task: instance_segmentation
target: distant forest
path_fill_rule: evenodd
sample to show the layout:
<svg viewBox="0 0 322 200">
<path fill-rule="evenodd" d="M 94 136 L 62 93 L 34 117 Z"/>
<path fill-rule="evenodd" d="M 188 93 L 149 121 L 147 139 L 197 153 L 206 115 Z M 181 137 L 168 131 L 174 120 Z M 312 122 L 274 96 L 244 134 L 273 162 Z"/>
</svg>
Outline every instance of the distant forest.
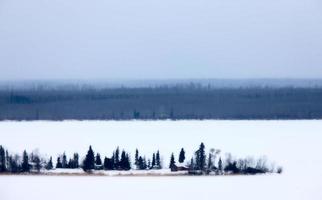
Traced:
<svg viewBox="0 0 322 200">
<path fill-rule="evenodd" d="M 192 84 L 181 86 L 172 86 L 125 88 L 126 87 L 110 88 L 85 88 L 87 87 L 72 89 L 56 88 L 0 89 L 0 120 L 66 120 L 70 119 L 81 120 L 129 120 L 133 119 L 154 120 L 173 119 L 171 120 L 192 119 L 303 119 L 322 119 L 322 87 L 297 88 L 287 87 L 259 87 L 237 88 L 218 88 L 205 85 L 203 86 Z"/>
</svg>

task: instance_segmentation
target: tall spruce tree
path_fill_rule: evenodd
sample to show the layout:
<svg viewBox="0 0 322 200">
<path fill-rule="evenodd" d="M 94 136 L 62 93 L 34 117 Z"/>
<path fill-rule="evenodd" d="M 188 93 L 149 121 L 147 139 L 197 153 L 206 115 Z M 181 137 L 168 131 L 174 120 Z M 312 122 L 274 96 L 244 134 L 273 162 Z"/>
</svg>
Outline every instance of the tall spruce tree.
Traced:
<svg viewBox="0 0 322 200">
<path fill-rule="evenodd" d="M 8 151 L 9 150 L 6 150 L 5 157 L 5 162 L 6 170 L 9 171 L 9 165 L 10 167 L 9 159 L 10 155 Z"/>
<path fill-rule="evenodd" d="M 175 170 L 176 170 L 175 159 L 173 152 L 171 155 L 169 167 L 172 171 Z"/>
<path fill-rule="evenodd" d="M 0 147 L 0 172 L 4 172 L 7 171 L 6 162 L 6 157 L 5 150 L 1 145 Z"/>
<path fill-rule="evenodd" d="M 114 167 L 115 169 L 119 169 L 120 168 L 119 164 L 120 160 L 119 155 L 119 147 L 117 147 L 115 151 L 114 158 Z"/>
<path fill-rule="evenodd" d="M 206 162 L 205 147 L 206 146 L 202 143 L 201 143 L 199 148 L 196 153 L 196 167 L 199 171 L 200 170 L 204 171 Z"/>
<path fill-rule="evenodd" d="M 83 162 L 83 170 L 87 172 L 88 172 L 94 169 L 95 165 L 95 158 L 94 153 L 91 146 L 90 146 L 86 156 Z"/>
<path fill-rule="evenodd" d="M 137 169 L 139 169 L 138 161 L 139 157 L 139 153 L 138 149 L 136 149 L 135 154 L 135 163 L 134 163 Z"/>
<path fill-rule="evenodd" d="M 79 157 L 78 153 L 74 153 L 73 158 L 73 168 L 79 168 Z"/>
<path fill-rule="evenodd" d="M 52 157 L 51 156 L 45 167 L 48 171 L 49 170 L 53 169 Z"/>
<path fill-rule="evenodd" d="M 62 168 L 62 165 L 60 157 L 58 155 L 57 159 L 56 166 L 57 169 Z"/>
<path fill-rule="evenodd" d="M 179 163 L 183 163 L 185 160 L 185 152 L 183 148 L 182 148 L 179 155 Z"/>
<path fill-rule="evenodd" d="M 27 153 L 26 150 L 24 150 L 22 158 L 23 159 L 22 162 L 21 168 L 22 172 L 29 172 L 30 170 L 31 165 L 29 163 L 29 158 Z"/>
<path fill-rule="evenodd" d="M 121 170 L 129 170 L 131 168 L 129 159 L 129 155 L 123 150 L 121 154 L 120 167 Z"/>
<path fill-rule="evenodd" d="M 103 162 L 103 166 L 104 170 L 107 170 L 108 168 L 108 159 L 109 158 L 105 157 Z"/>
<path fill-rule="evenodd" d="M 101 158 L 99 153 L 97 153 L 95 161 L 95 164 L 99 166 L 103 164 L 102 163 Z"/>
<path fill-rule="evenodd" d="M 161 164 L 160 155 L 159 149 L 156 154 L 156 165 L 158 169 L 161 169 L 162 168 Z"/>
<path fill-rule="evenodd" d="M 141 170 L 145 170 L 147 167 L 145 158 L 142 158 L 142 156 L 139 156 L 138 163 L 140 171 Z"/>
<path fill-rule="evenodd" d="M 62 168 L 67 168 L 68 163 L 66 154 L 65 153 L 64 151 L 62 158 Z"/>
<path fill-rule="evenodd" d="M 156 165 L 156 157 L 154 152 L 152 156 L 152 161 L 151 166 L 153 169 Z"/>
</svg>

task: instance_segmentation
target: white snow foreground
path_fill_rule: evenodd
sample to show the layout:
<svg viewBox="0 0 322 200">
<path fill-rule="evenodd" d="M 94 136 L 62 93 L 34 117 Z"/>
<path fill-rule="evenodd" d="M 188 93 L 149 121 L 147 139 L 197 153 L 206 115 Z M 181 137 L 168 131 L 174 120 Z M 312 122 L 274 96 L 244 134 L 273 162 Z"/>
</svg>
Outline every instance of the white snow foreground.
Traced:
<svg viewBox="0 0 322 200">
<path fill-rule="evenodd" d="M 161 155 L 171 155 L 173 150 L 177 159 L 181 146 L 187 150 L 188 159 L 201 142 L 205 142 L 207 150 L 214 148 L 223 150 L 222 155 L 226 152 L 231 152 L 238 157 L 266 155 L 270 160 L 274 161 L 285 168 L 283 174 L 244 176 L 139 176 L 130 177 L 126 176 L 39 176 L 27 175 L 23 176 L 5 175 L 0 176 L 0 200 L 58 200 L 72 199 L 83 200 L 99 199 L 164 200 L 174 199 L 193 200 L 212 200 L 216 199 L 229 200 L 322 200 L 322 155 L 322 120 L 276 121 L 221 121 L 211 120 L 207 121 L 107 121 L 25 122 L 0 122 L 0 139 L 2 144 L 13 152 L 22 152 L 25 148 L 29 153 L 36 147 L 54 157 L 59 155 L 65 151 L 71 156 L 73 152 L 78 152 L 85 156 L 89 145 L 93 145 L 95 151 L 109 157 L 117 145 L 132 152 L 131 156 L 133 159 L 135 149 L 139 147 L 141 155 L 150 155 L 159 148 Z M 163 157 L 165 167 L 169 162 L 169 157 Z M 115 170 L 107 173 L 117 173 Z M 84 173 L 80 168 L 80 173 Z"/>
<path fill-rule="evenodd" d="M 90 173 L 85 172 L 83 169 L 79 168 L 80 169 L 63 169 L 45 170 L 41 171 L 40 175 L 92 175 L 113 176 L 169 176 L 184 175 L 188 175 L 188 171 L 181 171 L 173 172 L 172 173 L 170 169 L 150 170 L 126 170 L 128 171 L 122 170 L 94 170 Z"/>
</svg>

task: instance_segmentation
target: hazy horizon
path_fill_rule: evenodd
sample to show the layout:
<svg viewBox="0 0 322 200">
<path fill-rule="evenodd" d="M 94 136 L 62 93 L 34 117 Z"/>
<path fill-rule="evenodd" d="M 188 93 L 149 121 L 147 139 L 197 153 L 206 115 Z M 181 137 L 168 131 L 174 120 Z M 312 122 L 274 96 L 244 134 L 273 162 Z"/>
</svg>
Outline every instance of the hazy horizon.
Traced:
<svg viewBox="0 0 322 200">
<path fill-rule="evenodd" d="M 277 78 L 322 78 L 322 2 L 317 0 L 296 1 L 290 0 L 269 0 L 261 1 L 253 0 L 239 1 L 235 0 L 223 1 L 204 0 L 200 1 L 173 0 L 153 1 L 144 0 L 136 1 L 125 0 L 121 2 L 115 1 L 54 0 L 50 1 L 35 0 L 25 1 L 17 1 L 1 0 L 0 8 L 0 80 L 69 79 L 141 79 L 210 79 Z"/>
</svg>

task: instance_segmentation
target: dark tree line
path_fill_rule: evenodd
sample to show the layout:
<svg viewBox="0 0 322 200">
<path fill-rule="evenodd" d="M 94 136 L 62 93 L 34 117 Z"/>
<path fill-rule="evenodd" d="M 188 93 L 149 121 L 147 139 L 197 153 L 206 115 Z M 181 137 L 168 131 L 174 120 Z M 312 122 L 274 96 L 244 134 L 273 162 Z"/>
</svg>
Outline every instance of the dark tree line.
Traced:
<svg viewBox="0 0 322 200">
<path fill-rule="evenodd" d="M 187 119 L 322 119 L 322 88 L 316 88 L 211 88 L 203 87 L 189 86 L 187 87 L 133 88 L 121 88 L 94 90 L 87 89 L 77 90 L 65 90 L 61 89 L 53 90 L 47 89 L 31 90 L 0 90 L 0 120 L 54 120 L 77 119 L 81 120 L 88 119 L 111 119 L 118 120 L 141 119 L 170 119 L 174 120 Z"/>
<path fill-rule="evenodd" d="M 184 148 L 181 148 L 178 155 L 178 161 L 175 157 L 174 153 L 171 154 L 169 168 L 173 171 L 186 171 L 190 174 L 198 175 L 207 174 L 256 174 L 270 172 L 282 173 L 282 168 L 273 169 L 268 167 L 268 164 L 265 158 L 261 158 L 255 161 L 253 158 L 239 159 L 234 159 L 230 154 L 226 155 L 224 160 L 222 160 L 219 150 L 211 149 L 207 155 L 204 143 L 201 143 L 199 147 L 195 152 L 193 157 L 187 162 Z M 128 170 L 132 169 L 141 170 L 158 170 L 163 168 L 161 157 L 159 150 L 153 153 L 150 158 L 140 155 L 138 148 L 135 152 L 134 164 L 132 165 L 129 153 L 124 150 L 120 151 L 119 146 L 115 149 L 110 157 L 104 157 L 103 161 L 99 152 L 95 153 L 91 145 L 90 146 L 84 159 L 80 162 L 78 153 L 74 153 L 72 157 L 68 159 L 65 153 L 57 157 L 55 168 L 72 169 L 82 168 L 86 172 L 91 172 L 95 170 Z M 42 170 L 50 170 L 54 169 L 54 166 L 52 156 L 47 160 L 43 158 L 42 159 L 38 153 L 29 153 L 25 150 L 21 156 L 17 155 L 10 155 L 6 149 L 0 146 L 0 173 L 38 173 Z"/>
</svg>

